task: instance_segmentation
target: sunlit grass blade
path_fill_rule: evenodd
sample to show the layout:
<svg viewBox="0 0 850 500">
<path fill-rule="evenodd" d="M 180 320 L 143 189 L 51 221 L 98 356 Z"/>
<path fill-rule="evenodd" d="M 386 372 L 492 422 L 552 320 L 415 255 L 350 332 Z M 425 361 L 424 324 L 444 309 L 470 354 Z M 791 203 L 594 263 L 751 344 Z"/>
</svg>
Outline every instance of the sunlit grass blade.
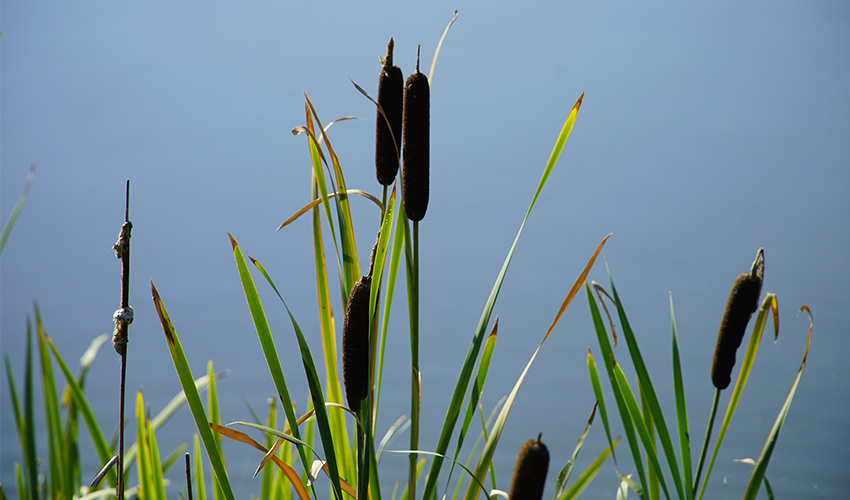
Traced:
<svg viewBox="0 0 850 500">
<path fill-rule="evenodd" d="M 670 304 L 673 374 L 678 434 L 686 498 L 691 500 L 694 494 L 692 484 L 693 484 L 689 430 L 682 372 L 678 344 L 676 323 L 674 314 L 672 294 L 670 294 Z"/>
<path fill-rule="evenodd" d="M 370 325 L 376 325 L 376 318 L 378 314 L 379 300 L 379 294 L 382 287 L 383 274 L 386 262 L 386 257 L 392 229 L 396 196 L 395 184 L 388 201 L 380 231 L 380 237 L 376 251 L 372 280 L 372 286 L 370 290 Z M 373 326 L 371 333 L 371 375 L 370 388 L 372 388 L 372 417 L 370 433 L 374 436 L 380 400 L 381 387 L 386 335 L 386 317 L 381 332 L 380 341 L 376 341 L 378 333 Z M 380 345 L 376 360 L 376 347 Z M 388 300 L 385 296 L 383 300 Z"/>
<path fill-rule="evenodd" d="M 63 457 L 63 437 L 62 424 L 59 406 L 59 398 L 47 345 L 47 335 L 44 329 L 39 309 L 36 304 L 35 308 L 36 328 L 41 365 L 41 380 L 44 405 L 46 431 L 48 444 L 48 462 L 49 478 L 48 488 L 51 498 L 63 491 L 74 491 L 70 476 L 66 468 L 66 462 Z"/>
<path fill-rule="evenodd" d="M 345 291 L 350 290 L 354 283 L 360 276 L 359 266 L 348 199 L 347 194 L 343 194 L 336 198 L 337 216 L 340 232 L 340 243 L 342 247 Z M 333 150 L 328 136 L 323 128 L 319 117 L 312 103 L 305 92 L 305 101 L 318 125 L 323 131 L 321 135 L 323 139 L 332 163 L 337 186 L 340 193 L 345 193 L 347 189 L 342 171 L 339 164 L 338 158 Z M 312 121 L 308 118 L 308 127 L 312 127 Z"/>
<path fill-rule="evenodd" d="M 642 500 L 646 500 L 647 482 L 642 460 L 639 450 L 639 446 L 632 421 L 624 399 L 615 378 L 613 366 L 614 355 L 604 324 L 590 286 L 586 282 L 585 287 L 594 327 L 602 354 L 602 358 L 622 423 L 634 464 L 640 482 L 639 496 Z M 598 399 L 601 394 L 601 388 L 597 393 L 594 387 Z M 595 364 L 592 365 L 595 371 Z"/>
<path fill-rule="evenodd" d="M 227 500 L 234 500 L 234 498 L 222 457 L 209 427 L 207 416 L 198 392 L 182 346 L 160 297 L 152 281 L 151 283 L 152 296 L 166 339 L 167 343 L 175 368 L 197 428 L 206 450 L 214 472 L 220 482 L 224 494 Z"/>
<path fill-rule="evenodd" d="M 470 398 L 467 404 L 467 410 L 459 432 L 456 448 L 453 456 L 453 460 L 457 460 L 464 442 L 465 437 L 479 403 L 479 398 L 482 393 L 488 372 L 493 350 L 497 339 L 498 325 L 498 315 L 492 329 L 485 343 L 482 353 L 481 358 Z M 452 478 L 453 465 L 449 472 L 448 479 Z"/>
<path fill-rule="evenodd" d="M 722 423 L 716 439 L 715 445 L 702 484 L 698 498 L 702 498 L 720 447 L 727 431 L 755 360 L 768 314 L 772 309 L 775 319 L 778 309 L 777 301 L 775 294 L 767 293 L 759 310 L 740 369 L 739 374 Z"/>
<path fill-rule="evenodd" d="M 299 497 L 303 500 L 309 499 L 309 492 L 301 481 L 299 474 L 281 459 L 275 455 L 271 455 L 271 459 L 289 480 Z M 246 434 L 222 425 L 210 423 L 211 428 L 218 433 L 233 440 L 247 444 L 264 453 L 268 453 L 268 449 Z M 268 498 L 271 496 L 270 485 L 264 485 L 263 488 L 266 492 L 262 498 Z M 307 444 L 288 435 L 286 439 L 290 439 L 297 444 L 306 446 Z M 267 429 L 271 429 L 271 427 L 263 426 Z"/>
<path fill-rule="evenodd" d="M 489 466 L 506 420 L 519 389 L 527 373 L 543 345 L 562 317 L 565 311 L 581 287 L 594 263 L 610 235 L 608 235 L 600 243 L 569 291 L 553 321 L 510 393 L 491 431 L 475 470 L 475 480 L 482 481 Z M 471 488 L 467 490 L 466 500 L 477 498 L 478 492 Z"/>
<path fill-rule="evenodd" d="M 293 327 L 299 346 L 302 361 L 310 390 L 310 395 L 314 406 L 317 425 L 322 439 L 322 443 L 325 454 L 335 495 L 341 499 L 341 488 L 339 482 L 340 476 L 332 434 L 321 383 L 309 347 L 295 318 L 285 301 L 268 275 L 262 268 L 258 267 L 276 293 L 286 309 Z M 274 347 L 267 322 L 254 283 L 241 252 L 235 241 L 231 236 L 233 247 L 246 296 L 257 326 L 258 334 L 264 329 L 262 336 L 268 336 L 269 349 L 273 351 Z M 291 409 L 286 412 L 294 436 L 299 437 L 297 433 L 297 423 L 294 417 L 290 418 Z M 274 364 L 280 369 L 275 352 L 274 359 Z M 309 471 L 306 458 L 302 460 Z M 303 453 L 303 449 L 299 448 L 299 453 Z"/>
<path fill-rule="evenodd" d="M 279 231 L 293 222 L 312 209 L 318 206 L 322 202 L 321 199 L 314 199 L 291 216 L 278 227 L 275 231 Z M 375 203 L 380 210 L 383 211 L 383 206 L 380 200 L 369 193 L 359 189 L 348 189 L 346 192 L 347 195 L 359 195 Z M 340 193 L 335 192 L 327 194 L 329 199 L 340 195 Z"/>
<path fill-rule="evenodd" d="M 639 406 L 624 374 L 616 360 L 613 367 L 618 390 L 622 394 L 632 421 L 639 436 L 644 446 L 649 463 L 657 472 L 657 477 L 665 494 L 665 497 L 669 500 L 670 496 L 663 474 L 661 474 L 661 469 L 655 449 L 654 443 L 641 413 Z"/>
<path fill-rule="evenodd" d="M 172 398 L 151 420 L 153 428 L 157 432 L 186 402 L 186 396 L 182 390 Z M 133 443 L 125 452 L 124 463 L 125 472 L 131 467 L 136 455 L 137 447 L 137 443 Z M 207 388 L 210 378 L 205 375 L 195 380 L 195 387 L 199 393 Z M 229 371 L 223 371 L 215 374 L 215 379 L 220 379 L 229 374 Z"/>
<path fill-rule="evenodd" d="M 231 241 L 239 275 L 264 356 L 287 419 L 287 422 L 296 438 L 300 438 L 296 417 L 291 403 L 291 399 L 271 332 L 260 300 L 243 255 L 235 239 L 228 233 Z M 310 464 L 305 453 L 299 448 L 299 453 L 305 473 L 309 473 Z"/>
<path fill-rule="evenodd" d="M 17 489 L 19 498 L 33 500 L 37 498 L 36 489 L 37 474 L 35 450 L 34 423 L 32 409 L 32 398 L 31 383 L 32 375 L 31 324 L 28 316 L 27 325 L 25 362 L 24 411 L 21 410 L 9 356 L 5 355 L 5 363 L 14 417 L 22 454 L 26 479 L 16 463 L 16 468 L 19 478 Z"/>
<path fill-rule="evenodd" d="M 34 162 L 30 167 L 23 191 L 2 229 L 2 236 L 0 236 L 0 255 L 2 253 L 12 228 L 17 220 L 21 210 L 26 200 L 34 178 L 35 166 Z"/>
<path fill-rule="evenodd" d="M 101 464 L 106 464 L 113 455 L 113 450 L 109 447 L 85 395 L 77 380 L 71 372 L 58 350 L 55 346 L 51 338 L 47 335 L 46 340 L 64 376 L 75 406 L 80 412 L 86 425 L 99 460 Z M 108 477 L 109 484 L 114 485 L 116 480 L 115 471 L 109 473 Z"/>
<path fill-rule="evenodd" d="M 514 252 L 525 224 L 555 164 L 574 125 L 584 94 L 582 94 L 570 112 L 558 137 L 543 174 L 532 200 L 486 302 L 465 359 L 445 417 L 436 448 L 437 456 L 433 460 L 427 476 L 422 498 L 429 499 L 434 493 L 442 465 L 443 460 L 440 456 L 446 452 L 460 412 L 464 398 L 468 388 L 474 365 L 479 353 L 490 318 Z"/>
<path fill-rule="evenodd" d="M 586 426 L 579 438 L 576 446 L 570 458 L 567 463 L 558 474 L 555 492 L 556 490 L 556 495 L 563 492 L 570 477 L 573 466 L 591 428 L 598 405 L 598 400 L 594 405 Z"/>
<path fill-rule="evenodd" d="M 587 361 L 589 376 L 594 394 L 596 398 L 597 405 L 603 424 L 604 429 L 609 446 L 612 451 L 612 459 L 618 471 L 616 456 L 614 449 L 614 441 L 612 438 L 608 416 L 601 384 L 596 363 L 592 355 L 590 348 L 588 348 Z"/>
<path fill-rule="evenodd" d="M 645 399 L 651 415 L 653 424 L 658 429 L 658 437 L 665 455 L 667 464 L 670 470 L 674 485 L 679 498 L 685 498 L 685 493 L 683 488 L 681 476 L 675 451 L 661 407 L 652 384 L 651 379 L 638 346 L 637 341 L 628 321 L 625 311 L 609 272 L 609 278 L 623 333 L 626 340 L 639 385 L 641 394 Z M 663 484 L 662 472 L 657 468 L 657 473 Z M 645 446 L 650 446 L 648 441 Z"/>
<path fill-rule="evenodd" d="M 156 499 L 156 490 L 153 485 L 151 466 L 151 456 L 148 441 L 145 436 L 145 420 L 144 401 L 141 391 L 137 391 L 135 410 L 138 452 L 137 463 L 137 472 L 140 489 L 145 498 Z"/>
<path fill-rule="evenodd" d="M 614 449 L 620 443 L 620 437 L 614 440 L 612 445 L 601 452 L 578 477 L 571 487 L 560 496 L 556 498 L 559 500 L 572 500 L 579 497 L 579 496 L 596 476 L 605 460 L 611 455 Z"/>
<path fill-rule="evenodd" d="M 801 378 L 803 371 L 805 367 L 813 328 L 813 320 L 811 312 L 807 305 L 803 305 L 800 310 L 807 313 L 810 321 L 805 349 L 801 363 L 791 388 L 781 410 L 777 417 L 758 460 L 744 496 L 744 500 L 752 500 L 756 498 L 760 484 L 764 481 L 769 494 L 771 493 L 769 485 L 765 478 L 765 474 L 780 431 L 786 418 Z"/>
<path fill-rule="evenodd" d="M 458 17 L 458 10 L 455 10 L 453 17 L 446 27 L 438 43 L 433 56 L 428 76 L 428 80 L 429 84 L 432 84 L 433 78 L 435 71 L 436 64 L 442 45 L 450 29 Z"/>
<path fill-rule="evenodd" d="M 203 461 L 201 458 L 201 453 L 199 436 L 196 432 L 193 437 L 194 461 L 193 471 L 194 493 L 196 500 L 206 500 L 206 484 L 203 466 Z"/>
<path fill-rule="evenodd" d="M 164 471 L 162 465 L 155 433 L 153 428 L 149 419 L 145 419 L 145 429 L 151 456 L 151 469 L 153 482 L 153 486 L 157 493 L 156 498 L 163 500 L 167 499 L 165 491 L 164 480 Z"/>
</svg>

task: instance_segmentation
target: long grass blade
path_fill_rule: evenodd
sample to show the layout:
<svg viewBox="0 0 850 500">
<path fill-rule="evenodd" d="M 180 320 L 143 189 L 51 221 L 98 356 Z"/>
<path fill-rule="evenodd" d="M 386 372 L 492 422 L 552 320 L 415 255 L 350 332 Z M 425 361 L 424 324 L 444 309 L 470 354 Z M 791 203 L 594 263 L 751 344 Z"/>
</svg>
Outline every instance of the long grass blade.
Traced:
<svg viewBox="0 0 850 500">
<path fill-rule="evenodd" d="M 2 253 L 12 228 L 17 220 L 25 202 L 32 184 L 34 178 L 35 166 L 34 162 L 30 167 L 23 191 L 2 229 L 2 236 L 0 236 L 0 255 Z"/>
<path fill-rule="evenodd" d="M 633 332 L 628 321 L 625 311 L 609 272 L 609 278 L 620 321 L 637 377 L 642 397 L 646 400 L 654 425 L 658 431 L 658 437 L 661 443 L 677 494 L 681 498 L 685 498 L 685 492 L 683 488 L 681 476 L 676 455 L 664 416 L 650 377 Z M 657 474 L 664 485 L 661 469 L 657 469 Z M 645 444 L 649 448 L 649 441 Z M 651 447 L 655 449 L 654 442 Z"/>
<path fill-rule="evenodd" d="M 279 468 L 287 478 L 295 489 L 300 499 L 305 500 L 309 499 L 309 492 L 301 481 L 299 474 L 291 467 L 275 455 L 271 455 L 271 459 Z M 247 444 L 264 453 L 268 453 L 268 449 L 246 434 L 222 425 L 210 423 L 211 428 L 218 433 L 233 440 Z M 307 446 L 303 441 L 297 440 L 289 435 L 284 433 L 290 439 L 297 444 Z M 263 486 L 267 494 L 261 498 L 269 498 L 271 495 L 271 488 L 267 486 Z"/>
<path fill-rule="evenodd" d="M 590 286 L 586 282 L 585 287 L 594 327 L 602 354 L 604 364 L 622 423 L 637 474 L 639 479 L 640 487 L 636 492 L 640 491 L 639 496 L 642 500 L 646 500 L 647 482 L 642 460 L 639 450 L 639 445 L 635 433 L 634 425 L 622 394 L 616 381 L 613 365 L 614 355 L 604 324 Z M 601 389 L 596 395 L 598 399 L 601 394 Z"/>
<path fill-rule="evenodd" d="M 300 434 L 290 395 L 264 310 L 243 255 L 235 239 L 228 233 L 231 241 L 239 275 L 264 356 L 276 389 L 287 418 L 287 422 L 296 438 L 300 438 Z M 305 473 L 309 474 L 310 464 L 304 451 L 300 448 L 298 450 Z"/>
<path fill-rule="evenodd" d="M 686 498 L 691 500 L 694 494 L 692 484 L 693 484 L 689 430 L 682 372 L 678 344 L 676 323 L 674 314 L 672 294 L 670 294 L 671 337 L 672 343 L 673 377 L 679 442 Z"/>
<path fill-rule="evenodd" d="M 572 286 L 561 306 L 554 320 L 527 364 L 508 397 L 491 431 L 475 471 L 475 476 L 478 481 L 482 481 L 486 472 L 489 467 L 503 428 L 513 403 L 521 385 L 536 356 L 551 333 L 562 317 L 566 309 L 581 287 L 594 263 L 610 235 L 608 235 L 601 242 Z M 466 500 L 474 500 L 478 495 L 478 490 L 467 489 Z"/>
<path fill-rule="evenodd" d="M 586 427 L 578 439 L 577 444 L 570 458 L 567 463 L 558 474 L 556 486 L 555 490 L 557 495 L 563 492 L 570 477 L 573 466 L 590 430 L 598 406 L 598 402 L 596 402 L 588 419 Z"/>
<path fill-rule="evenodd" d="M 47 336 L 41 318 L 39 307 L 35 307 L 36 328 L 41 365 L 41 380 L 44 405 L 46 431 L 48 443 L 49 461 L 48 465 L 50 480 L 48 484 L 48 488 L 51 498 L 63 491 L 74 491 L 70 480 L 63 454 L 62 443 L 63 439 L 62 424 L 59 406 L 58 392 L 55 385 L 55 380 L 46 340 Z"/>
<path fill-rule="evenodd" d="M 616 469 L 619 470 L 616 459 L 616 455 L 614 451 L 614 441 L 610 429 L 610 425 L 601 384 L 596 363 L 592 355 L 590 348 L 588 348 L 587 363 L 589 376 L 594 394 L 596 398 L 596 403 L 599 410 L 609 447 L 612 451 L 612 457 Z"/>
<path fill-rule="evenodd" d="M 49 336 L 47 336 L 46 341 L 64 376 L 75 406 L 80 412 L 87 427 L 100 463 L 104 464 L 108 462 L 113 455 L 113 451 L 108 445 L 97 420 L 78 382 L 70 370 Z M 115 485 L 115 472 L 109 474 L 109 483 Z"/>
<path fill-rule="evenodd" d="M 764 481 L 769 494 L 771 493 L 769 485 L 764 477 L 771 458 L 780 431 L 786 418 L 801 378 L 803 371 L 805 367 L 813 329 L 813 319 L 812 314 L 808 306 L 804 305 L 800 308 L 800 312 L 805 311 L 808 315 L 810 321 L 805 349 L 801 363 L 791 388 L 781 410 L 777 417 L 758 460 L 744 496 L 744 500 L 751 500 L 755 499 L 760 485 Z"/>
<path fill-rule="evenodd" d="M 221 454 L 216 446 L 216 442 L 209 427 L 207 417 L 199 394 L 195 386 L 194 380 L 181 344 L 162 301 L 152 281 L 151 284 L 152 297 L 165 335 L 169 351 L 195 423 L 208 455 L 214 472 L 220 483 L 226 500 L 234 500 L 233 494 Z"/>
<path fill-rule="evenodd" d="M 665 494 L 665 497 L 669 500 L 670 496 L 664 477 L 661 473 L 660 463 L 655 450 L 654 443 L 641 413 L 639 406 L 624 374 L 619 364 L 615 360 L 614 365 L 614 372 L 619 391 L 623 395 L 627 410 L 629 411 L 631 419 L 644 446 L 649 464 L 658 472 L 657 477 Z"/>
<path fill-rule="evenodd" d="M 341 488 L 339 481 L 340 476 L 329 419 L 321 384 L 309 347 L 299 325 L 285 301 L 270 277 L 260 265 L 258 268 L 274 290 L 286 309 L 296 335 L 303 364 L 307 378 L 315 413 L 316 421 L 320 434 L 334 492 L 338 499 L 342 499 Z M 257 309 L 262 315 L 261 323 L 265 323 L 264 329 L 268 327 L 253 281 L 236 242 L 232 240 L 243 284 L 249 303 L 257 304 L 252 308 L 252 315 Z M 293 433 L 297 437 L 297 424 L 294 418 L 289 422 Z M 299 452 L 304 453 L 300 447 Z M 254 260 L 255 265 L 259 264 Z"/>
<path fill-rule="evenodd" d="M 436 449 L 437 455 L 433 460 L 427 476 L 422 498 L 429 499 L 434 494 L 443 461 L 441 455 L 445 454 L 460 412 L 463 400 L 469 385 L 475 361 L 478 356 L 490 318 L 514 252 L 525 224 L 555 164 L 574 125 L 584 94 L 582 93 L 570 112 L 559 135 L 532 200 L 486 302 L 465 359 L 446 414 Z"/>
<path fill-rule="evenodd" d="M 148 441 L 145 436 L 145 416 L 143 395 L 141 391 L 137 391 L 135 408 L 137 439 L 138 448 L 137 471 L 139 482 L 139 487 L 145 498 L 156 499 L 156 489 L 153 484 L 151 465 L 151 455 Z"/>
<path fill-rule="evenodd" d="M 428 79 L 429 85 L 432 85 L 433 79 L 434 74 L 437 61 L 442 45 L 450 29 L 458 17 L 458 10 L 455 10 L 453 17 L 446 27 L 441 37 L 435 50 L 429 72 Z"/>
<path fill-rule="evenodd" d="M 293 222 L 312 209 L 316 207 L 321 203 L 321 199 L 314 199 L 291 216 L 280 225 L 275 231 L 279 231 Z M 359 189 L 348 189 L 346 192 L 347 195 L 359 195 L 371 201 L 383 212 L 383 206 L 380 200 L 371 194 Z M 335 192 L 328 194 L 328 198 L 333 198 L 340 195 L 340 193 Z"/>
<path fill-rule="evenodd" d="M 579 476 L 574 484 L 557 499 L 560 500 L 572 500 L 579 497 L 580 495 L 597 475 L 602 465 L 613 452 L 614 448 L 620 443 L 620 437 L 613 441 L 613 445 L 603 450 Z"/>
</svg>

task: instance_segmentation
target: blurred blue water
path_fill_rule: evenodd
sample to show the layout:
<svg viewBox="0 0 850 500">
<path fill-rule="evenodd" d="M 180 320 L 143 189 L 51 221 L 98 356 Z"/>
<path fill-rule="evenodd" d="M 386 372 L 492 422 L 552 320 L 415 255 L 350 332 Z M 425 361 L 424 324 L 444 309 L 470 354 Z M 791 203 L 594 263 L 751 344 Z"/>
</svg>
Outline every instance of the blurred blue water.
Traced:
<svg viewBox="0 0 850 500">
<path fill-rule="evenodd" d="M 758 247 L 766 247 L 766 290 L 778 294 L 782 332 L 777 345 L 765 342 L 711 479 L 711 498 L 740 498 L 751 468 L 732 459 L 757 457 L 800 363 L 808 322 L 794 313 L 805 302 L 814 312 L 815 329 L 809 363 L 767 475 L 781 498 L 841 498 L 849 494 L 842 467 L 850 458 L 850 434 L 844 424 L 850 386 L 840 296 L 848 281 L 850 186 L 849 8 L 842 2 L 692 6 L 658 2 L 638 5 L 549 4 L 518 9 L 488 5 L 465 6 L 444 45 L 433 81 L 431 203 L 422 227 L 422 446 L 432 447 L 482 306 L 523 216 L 563 120 L 581 91 L 587 91 L 576 128 L 524 232 L 498 303 L 500 334 L 483 400 L 485 412 L 509 391 L 553 319 L 574 278 L 604 235 L 614 232 L 590 278 L 606 284 L 608 262 L 666 410 L 671 413 L 669 293 L 675 304 L 693 440 L 700 443 L 714 391 L 707 376 L 717 327 L 733 277 L 747 269 Z M 179 389 L 149 294 L 154 280 L 198 375 L 210 360 L 232 372 L 220 385 L 223 421 L 249 419 L 242 398 L 260 410 L 273 392 L 238 281 L 226 231 L 269 270 L 319 353 L 309 221 L 304 219 L 276 234 L 273 229 L 308 200 L 310 175 L 305 139 L 288 133 L 304 121 L 302 92 L 307 92 L 325 122 L 346 115 L 362 118 L 333 126 L 329 133 L 351 186 L 379 194 L 373 172 L 374 107 L 351 86 L 349 77 L 374 93 L 378 58 L 390 36 L 395 37 L 397 65 L 412 72 L 417 43 L 428 61 L 454 4 L 338 6 L 328 15 L 310 6 L 260 3 L 249 6 L 6 3 L 0 7 L 2 33 L 0 214 L 5 221 L 20 193 L 30 161 L 38 162 L 35 185 L 0 262 L 2 354 L 9 357 L 19 387 L 22 382 L 25 318 L 37 300 L 49 334 L 72 365 L 95 335 L 111 330 L 111 314 L 118 305 L 120 265 L 110 251 L 123 218 L 123 182 L 130 177 L 133 232 L 131 302 L 137 314 L 130 333 L 128 388 L 141 390 L 156 413 Z M 551 476 L 565 463 L 594 403 L 585 368 L 586 348 L 596 345 L 584 295 L 579 295 L 538 356 L 511 413 L 495 462 L 499 485 L 507 490 L 516 450 L 541 431 L 553 455 Z M 399 294 L 390 325 L 381 429 L 409 410 L 407 318 Z M 117 357 L 105 346 L 92 369 L 87 390 L 107 434 L 117 419 Z M 306 388 L 288 320 L 268 289 L 260 287 L 294 398 L 304 404 Z M 4 370 L 0 387 L 0 481 L 13 492 L 14 461 L 20 461 Z M 260 456 L 240 445 L 225 448 L 240 498 L 259 488 L 249 476 Z M 356 197 L 352 202 L 360 251 L 370 248 L 379 217 L 374 205 Z M 165 450 L 192 439 L 193 423 L 184 409 L 162 431 L 160 443 Z M 406 457 L 387 455 L 381 465 L 387 488 L 406 477 Z M 576 466 L 582 469 L 606 444 L 597 421 Z M 587 496 L 613 498 L 617 479 L 610 463 Z M 89 452 L 84 474 L 91 475 L 99 468 Z"/>
</svg>

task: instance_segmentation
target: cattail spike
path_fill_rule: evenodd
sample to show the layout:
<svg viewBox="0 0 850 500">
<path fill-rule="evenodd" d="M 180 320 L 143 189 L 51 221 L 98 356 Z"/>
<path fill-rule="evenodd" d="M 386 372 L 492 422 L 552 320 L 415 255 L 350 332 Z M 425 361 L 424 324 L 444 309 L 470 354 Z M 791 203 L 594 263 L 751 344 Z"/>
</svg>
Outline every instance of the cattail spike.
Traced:
<svg viewBox="0 0 850 500">
<path fill-rule="evenodd" d="M 418 71 L 418 57 L 417 59 L 417 72 L 409 76 L 405 84 L 404 93 L 403 144 L 403 202 L 405 213 L 408 219 L 415 221 L 423 220 L 427 209 L 429 196 L 430 112 L 430 90 L 427 76 Z"/>
<path fill-rule="evenodd" d="M 720 390 L 727 388 L 731 381 L 731 375 L 736 359 L 736 352 L 740 345 L 745 334 L 747 326 L 752 314 L 757 308 L 762 286 L 764 270 L 764 260 L 763 249 L 760 248 L 749 273 L 744 273 L 738 276 L 733 284 L 720 326 L 711 369 L 711 377 L 713 385 Z"/>
<path fill-rule="evenodd" d="M 509 496 L 510 500 L 540 500 L 543 494 L 549 462 L 549 453 L 547 448 L 541 440 L 542 433 L 535 439 L 525 441 L 518 454 Z"/>
<path fill-rule="evenodd" d="M 365 276 L 356 282 L 352 289 L 348 300 L 344 323 L 342 344 L 343 358 L 343 373 L 344 385 L 349 408 L 355 413 L 359 411 L 362 401 L 368 396 L 369 382 L 369 308 L 371 281 L 371 277 Z"/>
<path fill-rule="evenodd" d="M 379 183 L 386 186 L 391 185 L 395 180 L 398 170 L 402 136 L 402 125 L 404 78 L 400 67 L 392 65 L 394 41 L 392 37 L 388 43 L 386 57 L 382 58 L 382 70 L 380 75 L 377 101 L 379 105 L 376 120 L 376 149 L 375 156 L 376 176 Z"/>
</svg>

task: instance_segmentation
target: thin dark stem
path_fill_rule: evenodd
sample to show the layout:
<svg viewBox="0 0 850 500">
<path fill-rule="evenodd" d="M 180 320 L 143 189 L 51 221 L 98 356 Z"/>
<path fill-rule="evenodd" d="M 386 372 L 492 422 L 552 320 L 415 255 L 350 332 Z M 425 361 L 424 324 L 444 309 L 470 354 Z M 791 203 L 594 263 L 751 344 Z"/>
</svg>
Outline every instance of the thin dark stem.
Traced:
<svg viewBox="0 0 850 500">
<path fill-rule="evenodd" d="M 123 473 L 124 469 L 123 456 L 124 450 L 125 388 L 127 356 L 128 328 L 133 319 L 133 313 L 129 303 L 130 253 L 130 241 L 132 224 L 129 220 L 129 178 L 126 183 L 125 198 L 125 221 L 121 227 L 118 240 L 113 246 L 116 257 L 122 260 L 121 285 L 121 308 L 114 313 L 115 328 L 113 335 L 113 346 L 121 358 L 119 409 L 119 446 L 117 468 L 116 496 L 118 500 L 124 500 L 124 480 Z"/>
<path fill-rule="evenodd" d="M 708 447 L 718 406 L 721 389 L 716 389 L 714 400 L 710 414 L 709 420 L 696 472 L 694 479 L 693 488 L 695 498 L 698 490 L 699 483 L 702 470 L 707 452 Z"/>
<path fill-rule="evenodd" d="M 188 500 L 193 500 L 190 463 L 190 455 L 187 451 L 184 456 L 185 456 L 185 468 L 187 484 L 187 496 Z"/>
<path fill-rule="evenodd" d="M 418 456 L 415 452 L 418 448 L 419 437 L 421 380 L 419 374 L 419 237 L 418 221 L 413 221 L 412 245 L 413 249 L 413 287 L 413 299 L 410 304 L 411 344 L 411 361 L 412 365 L 411 384 L 411 408 L 410 449 L 414 452 L 409 455 L 409 476 L 408 499 L 415 500 L 416 478 L 416 464 Z"/>
</svg>

